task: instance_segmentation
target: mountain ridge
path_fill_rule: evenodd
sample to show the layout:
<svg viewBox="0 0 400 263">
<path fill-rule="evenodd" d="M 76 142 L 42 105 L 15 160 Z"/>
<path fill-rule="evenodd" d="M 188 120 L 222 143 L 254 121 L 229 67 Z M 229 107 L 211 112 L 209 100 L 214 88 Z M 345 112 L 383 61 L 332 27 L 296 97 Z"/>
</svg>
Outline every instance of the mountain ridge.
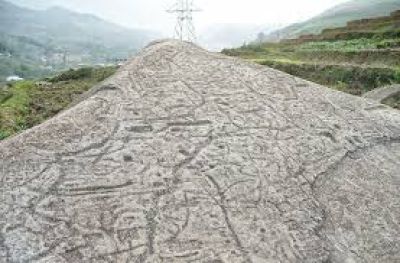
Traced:
<svg viewBox="0 0 400 263">
<path fill-rule="evenodd" d="M 14 52 L 12 60 L 4 56 L 0 58 L 3 64 L 9 64 L 15 73 L 8 67 L 0 67 L 0 78 L 8 74 L 18 74 L 27 77 L 33 76 L 28 72 L 21 72 L 19 68 L 29 64 L 33 68 L 48 68 L 71 67 L 81 64 L 109 63 L 115 59 L 126 58 L 134 54 L 156 36 L 154 32 L 138 29 L 130 29 L 102 19 L 94 15 L 78 13 L 61 7 L 53 7 L 43 10 L 37 10 L 18 6 L 4 0 L 0 0 L 0 43 Z M 30 42 L 40 43 L 41 47 L 34 45 Z"/>
<path fill-rule="evenodd" d="M 85 39 L 85 35 L 81 33 L 92 34 L 98 37 L 105 33 L 110 34 L 113 30 L 117 33 L 112 37 L 121 38 L 118 34 L 127 34 L 130 38 L 134 33 L 141 34 L 148 33 L 148 31 L 137 29 L 130 29 L 105 20 L 91 14 L 79 13 L 60 7 L 53 7 L 43 10 L 36 10 L 17 6 L 7 1 L 2 0 L 0 3 L 2 11 L 2 15 L 0 18 L 0 31 L 6 33 L 12 33 L 16 35 L 21 35 L 28 36 L 32 38 L 41 37 L 46 30 L 53 34 L 50 36 L 55 39 L 66 33 L 72 33 L 64 30 L 77 31 L 79 38 Z M 136 42 L 142 44 L 139 48 L 143 46 L 146 40 L 141 41 L 134 38 Z M 22 20 L 23 27 L 19 24 Z M 82 28 L 86 30 L 86 32 L 82 32 Z M 100 33 L 96 35 L 96 31 L 100 31 Z M 99 30 L 103 28 L 103 32 Z M 136 44 L 134 41 L 132 44 Z"/>
<path fill-rule="evenodd" d="M 351 0 L 333 7 L 310 19 L 303 22 L 293 24 L 273 32 L 269 34 L 265 37 L 265 41 L 277 41 L 283 39 L 287 39 L 296 38 L 302 35 L 309 34 L 316 34 L 321 33 L 322 29 L 345 26 L 348 21 L 366 18 L 370 18 L 388 15 L 393 11 L 400 8 L 400 0 Z"/>
</svg>

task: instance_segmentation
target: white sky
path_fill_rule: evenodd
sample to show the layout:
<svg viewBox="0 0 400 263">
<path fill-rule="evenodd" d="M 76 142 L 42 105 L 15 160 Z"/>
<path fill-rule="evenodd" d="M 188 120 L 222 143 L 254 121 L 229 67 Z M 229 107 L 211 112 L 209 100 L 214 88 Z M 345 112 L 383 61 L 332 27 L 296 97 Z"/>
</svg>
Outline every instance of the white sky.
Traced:
<svg viewBox="0 0 400 263">
<path fill-rule="evenodd" d="M 287 24 L 307 19 L 320 13 L 326 9 L 335 5 L 347 1 L 345 0 L 195 0 L 196 5 L 204 11 L 195 15 L 195 23 L 198 29 L 203 29 L 213 24 L 239 24 L 276 25 Z M 173 31 L 174 23 L 174 16 L 165 12 L 165 10 L 172 6 L 175 0 L 8 0 L 15 3 L 28 2 L 32 6 L 39 6 L 60 5 L 76 11 L 95 14 L 110 21 L 129 27 L 137 27 L 155 30 L 162 32 L 167 35 Z"/>
</svg>

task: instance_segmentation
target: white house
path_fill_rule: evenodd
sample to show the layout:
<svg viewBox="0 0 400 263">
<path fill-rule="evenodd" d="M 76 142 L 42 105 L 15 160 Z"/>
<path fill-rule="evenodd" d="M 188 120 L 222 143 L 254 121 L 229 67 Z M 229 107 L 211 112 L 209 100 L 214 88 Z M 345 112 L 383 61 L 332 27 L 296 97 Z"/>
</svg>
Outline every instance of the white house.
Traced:
<svg viewBox="0 0 400 263">
<path fill-rule="evenodd" d="M 13 75 L 6 78 L 7 83 L 8 82 L 11 82 L 23 80 L 24 79 L 16 75 Z"/>
</svg>

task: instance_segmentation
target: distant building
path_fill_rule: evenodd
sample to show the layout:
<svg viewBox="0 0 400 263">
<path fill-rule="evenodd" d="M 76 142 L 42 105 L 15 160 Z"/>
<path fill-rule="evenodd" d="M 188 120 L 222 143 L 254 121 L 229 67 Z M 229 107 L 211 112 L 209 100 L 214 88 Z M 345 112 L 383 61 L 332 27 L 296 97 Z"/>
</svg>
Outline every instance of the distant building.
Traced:
<svg viewBox="0 0 400 263">
<path fill-rule="evenodd" d="M 7 57 L 11 57 L 11 54 L 9 53 L 1 53 L 0 51 L 0 57 L 4 57 L 2 56 Z"/>
<path fill-rule="evenodd" d="M 123 58 L 116 58 L 118 59 L 113 59 L 114 64 L 118 67 L 120 67 L 124 65 L 128 60 L 129 59 Z"/>
<path fill-rule="evenodd" d="M 24 79 L 20 77 L 15 75 L 13 75 L 8 77 L 7 76 L 6 81 L 9 82 L 20 81 Z"/>
</svg>

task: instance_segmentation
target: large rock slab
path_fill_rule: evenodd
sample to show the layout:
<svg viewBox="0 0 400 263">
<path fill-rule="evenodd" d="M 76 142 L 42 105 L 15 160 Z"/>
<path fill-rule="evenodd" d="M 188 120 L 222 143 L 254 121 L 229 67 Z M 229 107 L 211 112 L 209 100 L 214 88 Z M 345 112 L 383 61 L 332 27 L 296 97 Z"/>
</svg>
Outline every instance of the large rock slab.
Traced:
<svg viewBox="0 0 400 263">
<path fill-rule="evenodd" d="M 392 97 L 396 96 L 400 94 L 400 86 L 399 84 L 395 84 L 395 85 L 386 86 L 381 88 L 378 88 L 364 94 L 363 95 L 364 98 L 370 99 L 374 100 L 378 102 L 383 102 L 388 99 Z"/>
<path fill-rule="evenodd" d="M 269 68 L 207 52 L 193 45 L 174 41 L 163 41 L 150 45 L 109 79 L 89 92 L 81 102 L 41 125 L 0 144 L 0 262 L 400 262 L 400 113 L 380 104 L 331 90 Z"/>
</svg>

